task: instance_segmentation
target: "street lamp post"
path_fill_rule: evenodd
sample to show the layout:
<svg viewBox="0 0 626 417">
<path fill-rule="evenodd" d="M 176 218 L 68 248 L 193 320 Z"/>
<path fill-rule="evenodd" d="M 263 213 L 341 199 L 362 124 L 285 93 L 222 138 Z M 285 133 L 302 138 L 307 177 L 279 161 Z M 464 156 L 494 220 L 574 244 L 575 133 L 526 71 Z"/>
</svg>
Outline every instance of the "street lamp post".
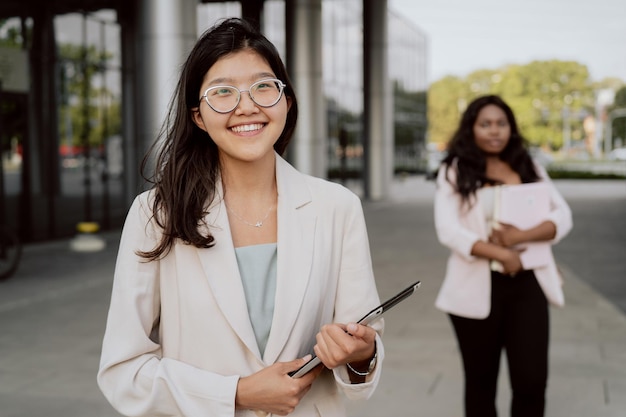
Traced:
<svg viewBox="0 0 626 417">
<path fill-rule="evenodd" d="M 562 119 L 563 123 L 563 142 L 562 147 L 565 152 L 569 151 L 571 147 L 571 112 L 570 106 L 573 101 L 573 95 L 568 94 L 563 97 Z"/>
<path fill-rule="evenodd" d="M 3 148 L 2 143 L 3 129 L 3 125 L 2 102 L 3 96 L 2 92 L 3 88 L 3 73 L 0 69 L 0 224 L 4 224 L 5 220 L 5 198 L 4 175 L 4 167 Z"/>
<path fill-rule="evenodd" d="M 605 155 L 611 151 L 612 147 L 612 126 L 614 120 L 622 117 L 626 117 L 626 108 L 618 108 L 613 110 L 608 114 L 606 130 L 604 145 L 604 149 Z"/>
<path fill-rule="evenodd" d="M 78 236 L 73 239 L 70 243 L 70 248 L 75 251 L 98 251 L 103 249 L 106 245 L 104 240 L 95 234 L 100 228 L 99 224 L 92 219 L 91 184 L 91 156 L 89 139 L 91 127 L 89 118 L 90 114 L 89 110 L 90 94 L 91 73 L 92 68 L 88 60 L 87 23 L 87 13 L 83 11 L 82 30 L 82 40 L 81 67 L 83 76 L 82 81 L 82 117 L 81 144 L 83 148 L 84 162 L 84 217 L 83 221 L 77 224 Z"/>
</svg>

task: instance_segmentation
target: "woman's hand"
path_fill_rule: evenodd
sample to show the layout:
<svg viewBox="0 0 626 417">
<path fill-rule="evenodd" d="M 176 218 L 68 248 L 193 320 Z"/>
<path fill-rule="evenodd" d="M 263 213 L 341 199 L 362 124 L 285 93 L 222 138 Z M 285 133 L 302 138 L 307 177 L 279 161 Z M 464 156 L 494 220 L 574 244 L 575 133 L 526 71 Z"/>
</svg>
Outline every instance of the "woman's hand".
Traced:
<svg viewBox="0 0 626 417">
<path fill-rule="evenodd" d="M 495 259 L 499 261 L 503 268 L 502 273 L 506 275 L 514 275 L 522 270 L 523 267 L 520 256 L 522 249 L 514 248 L 514 246 L 525 241 L 525 232 L 510 224 L 500 223 L 493 229 L 489 239 L 489 243 L 497 245 L 505 250 L 498 250 L 498 255 Z"/>
<path fill-rule="evenodd" d="M 237 409 L 261 410 L 276 415 L 286 415 L 292 413 L 301 400 L 309 390 L 313 382 L 324 368 L 320 365 L 299 378 L 293 378 L 288 375 L 291 371 L 297 370 L 312 357 L 308 354 L 307 357 L 288 362 L 278 362 L 258 372 L 246 377 L 240 378 L 237 388 L 235 403 Z"/>
<path fill-rule="evenodd" d="M 510 224 L 500 223 L 493 229 L 491 234 L 489 237 L 489 242 L 503 247 L 511 247 L 521 243 L 543 241 L 548 241 L 554 239 L 556 232 L 556 226 L 552 221 L 546 220 L 534 227 L 526 230 L 522 230 Z"/>
<path fill-rule="evenodd" d="M 364 361 L 373 357 L 375 350 L 376 331 L 370 327 L 355 323 L 350 323 L 346 325 L 337 323 L 333 324 L 324 325 L 316 337 L 317 343 L 314 348 L 316 354 L 327 368 L 331 369 L 348 363 Z"/>
<path fill-rule="evenodd" d="M 489 238 L 489 242 L 493 243 L 500 246 L 508 248 L 525 241 L 524 232 L 516 227 L 512 225 L 503 223 L 499 223 L 498 226 L 493 229 Z"/>
<path fill-rule="evenodd" d="M 521 251 L 514 249 L 505 249 L 502 256 L 498 260 L 502 265 L 503 269 L 502 273 L 506 275 L 514 275 L 519 272 L 523 270 L 523 266 L 520 257 Z"/>
<path fill-rule="evenodd" d="M 510 275 L 515 274 L 523 270 L 523 267 L 520 256 L 524 249 L 510 248 L 505 247 L 495 242 L 478 241 L 472 246 L 471 255 L 481 257 L 490 260 L 496 260 L 502 265 L 503 269 L 502 273 Z"/>
</svg>

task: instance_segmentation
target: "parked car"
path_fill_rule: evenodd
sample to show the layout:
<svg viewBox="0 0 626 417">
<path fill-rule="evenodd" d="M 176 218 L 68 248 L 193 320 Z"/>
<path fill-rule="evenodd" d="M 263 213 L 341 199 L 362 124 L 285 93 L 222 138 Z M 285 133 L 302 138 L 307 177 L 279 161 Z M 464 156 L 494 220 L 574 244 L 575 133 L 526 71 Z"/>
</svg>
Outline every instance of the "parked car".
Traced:
<svg viewBox="0 0 626 417">
<path fill-rule="evenodd" d="M 626 147 L 621 147 L 623 148 L 616 148 L 609 152 L 607 156 L 607 159 L 615 161 L 626 161 Z"/>
</svg>

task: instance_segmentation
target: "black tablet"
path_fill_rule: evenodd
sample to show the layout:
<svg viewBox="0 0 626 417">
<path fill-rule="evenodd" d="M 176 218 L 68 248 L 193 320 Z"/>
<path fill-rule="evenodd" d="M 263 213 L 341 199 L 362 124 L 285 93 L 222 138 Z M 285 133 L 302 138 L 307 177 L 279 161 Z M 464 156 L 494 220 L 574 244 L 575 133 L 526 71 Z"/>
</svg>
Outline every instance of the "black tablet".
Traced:
<svg viewBox="0 0 626 417">
<path fill-rule="evenodd" d="M 420 286 L 421 282 L 417 281 L 409 286 L 380 305 L 373 309 L 360 319 L 357 323 L 367 325 L 378 319 L 387 311 L 414 293 Z M 321 363 L 321 360 L 315 355 L 308 362 L 298 369 L 289 373 L 290 376 L 296 378 L 300 377 L 304 375 Z"/>
</svg>

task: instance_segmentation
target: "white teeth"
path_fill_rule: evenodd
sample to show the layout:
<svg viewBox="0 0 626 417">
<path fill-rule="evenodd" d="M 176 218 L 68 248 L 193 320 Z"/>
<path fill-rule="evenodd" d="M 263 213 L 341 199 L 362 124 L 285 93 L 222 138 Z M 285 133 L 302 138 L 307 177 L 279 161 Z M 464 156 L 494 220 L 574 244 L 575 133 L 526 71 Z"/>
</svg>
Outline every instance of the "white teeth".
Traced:
<svg viewBox="0 0 626 417">
<path fill-rule="evenodd" d="M 263 126 L 263 124 L 251 124 L 249 125 L 243 125 L 235 126 L 231 128 L 234 132 L 238 133 L 243 132 L 248 132 L 261 129 Z"/>
</svg>

